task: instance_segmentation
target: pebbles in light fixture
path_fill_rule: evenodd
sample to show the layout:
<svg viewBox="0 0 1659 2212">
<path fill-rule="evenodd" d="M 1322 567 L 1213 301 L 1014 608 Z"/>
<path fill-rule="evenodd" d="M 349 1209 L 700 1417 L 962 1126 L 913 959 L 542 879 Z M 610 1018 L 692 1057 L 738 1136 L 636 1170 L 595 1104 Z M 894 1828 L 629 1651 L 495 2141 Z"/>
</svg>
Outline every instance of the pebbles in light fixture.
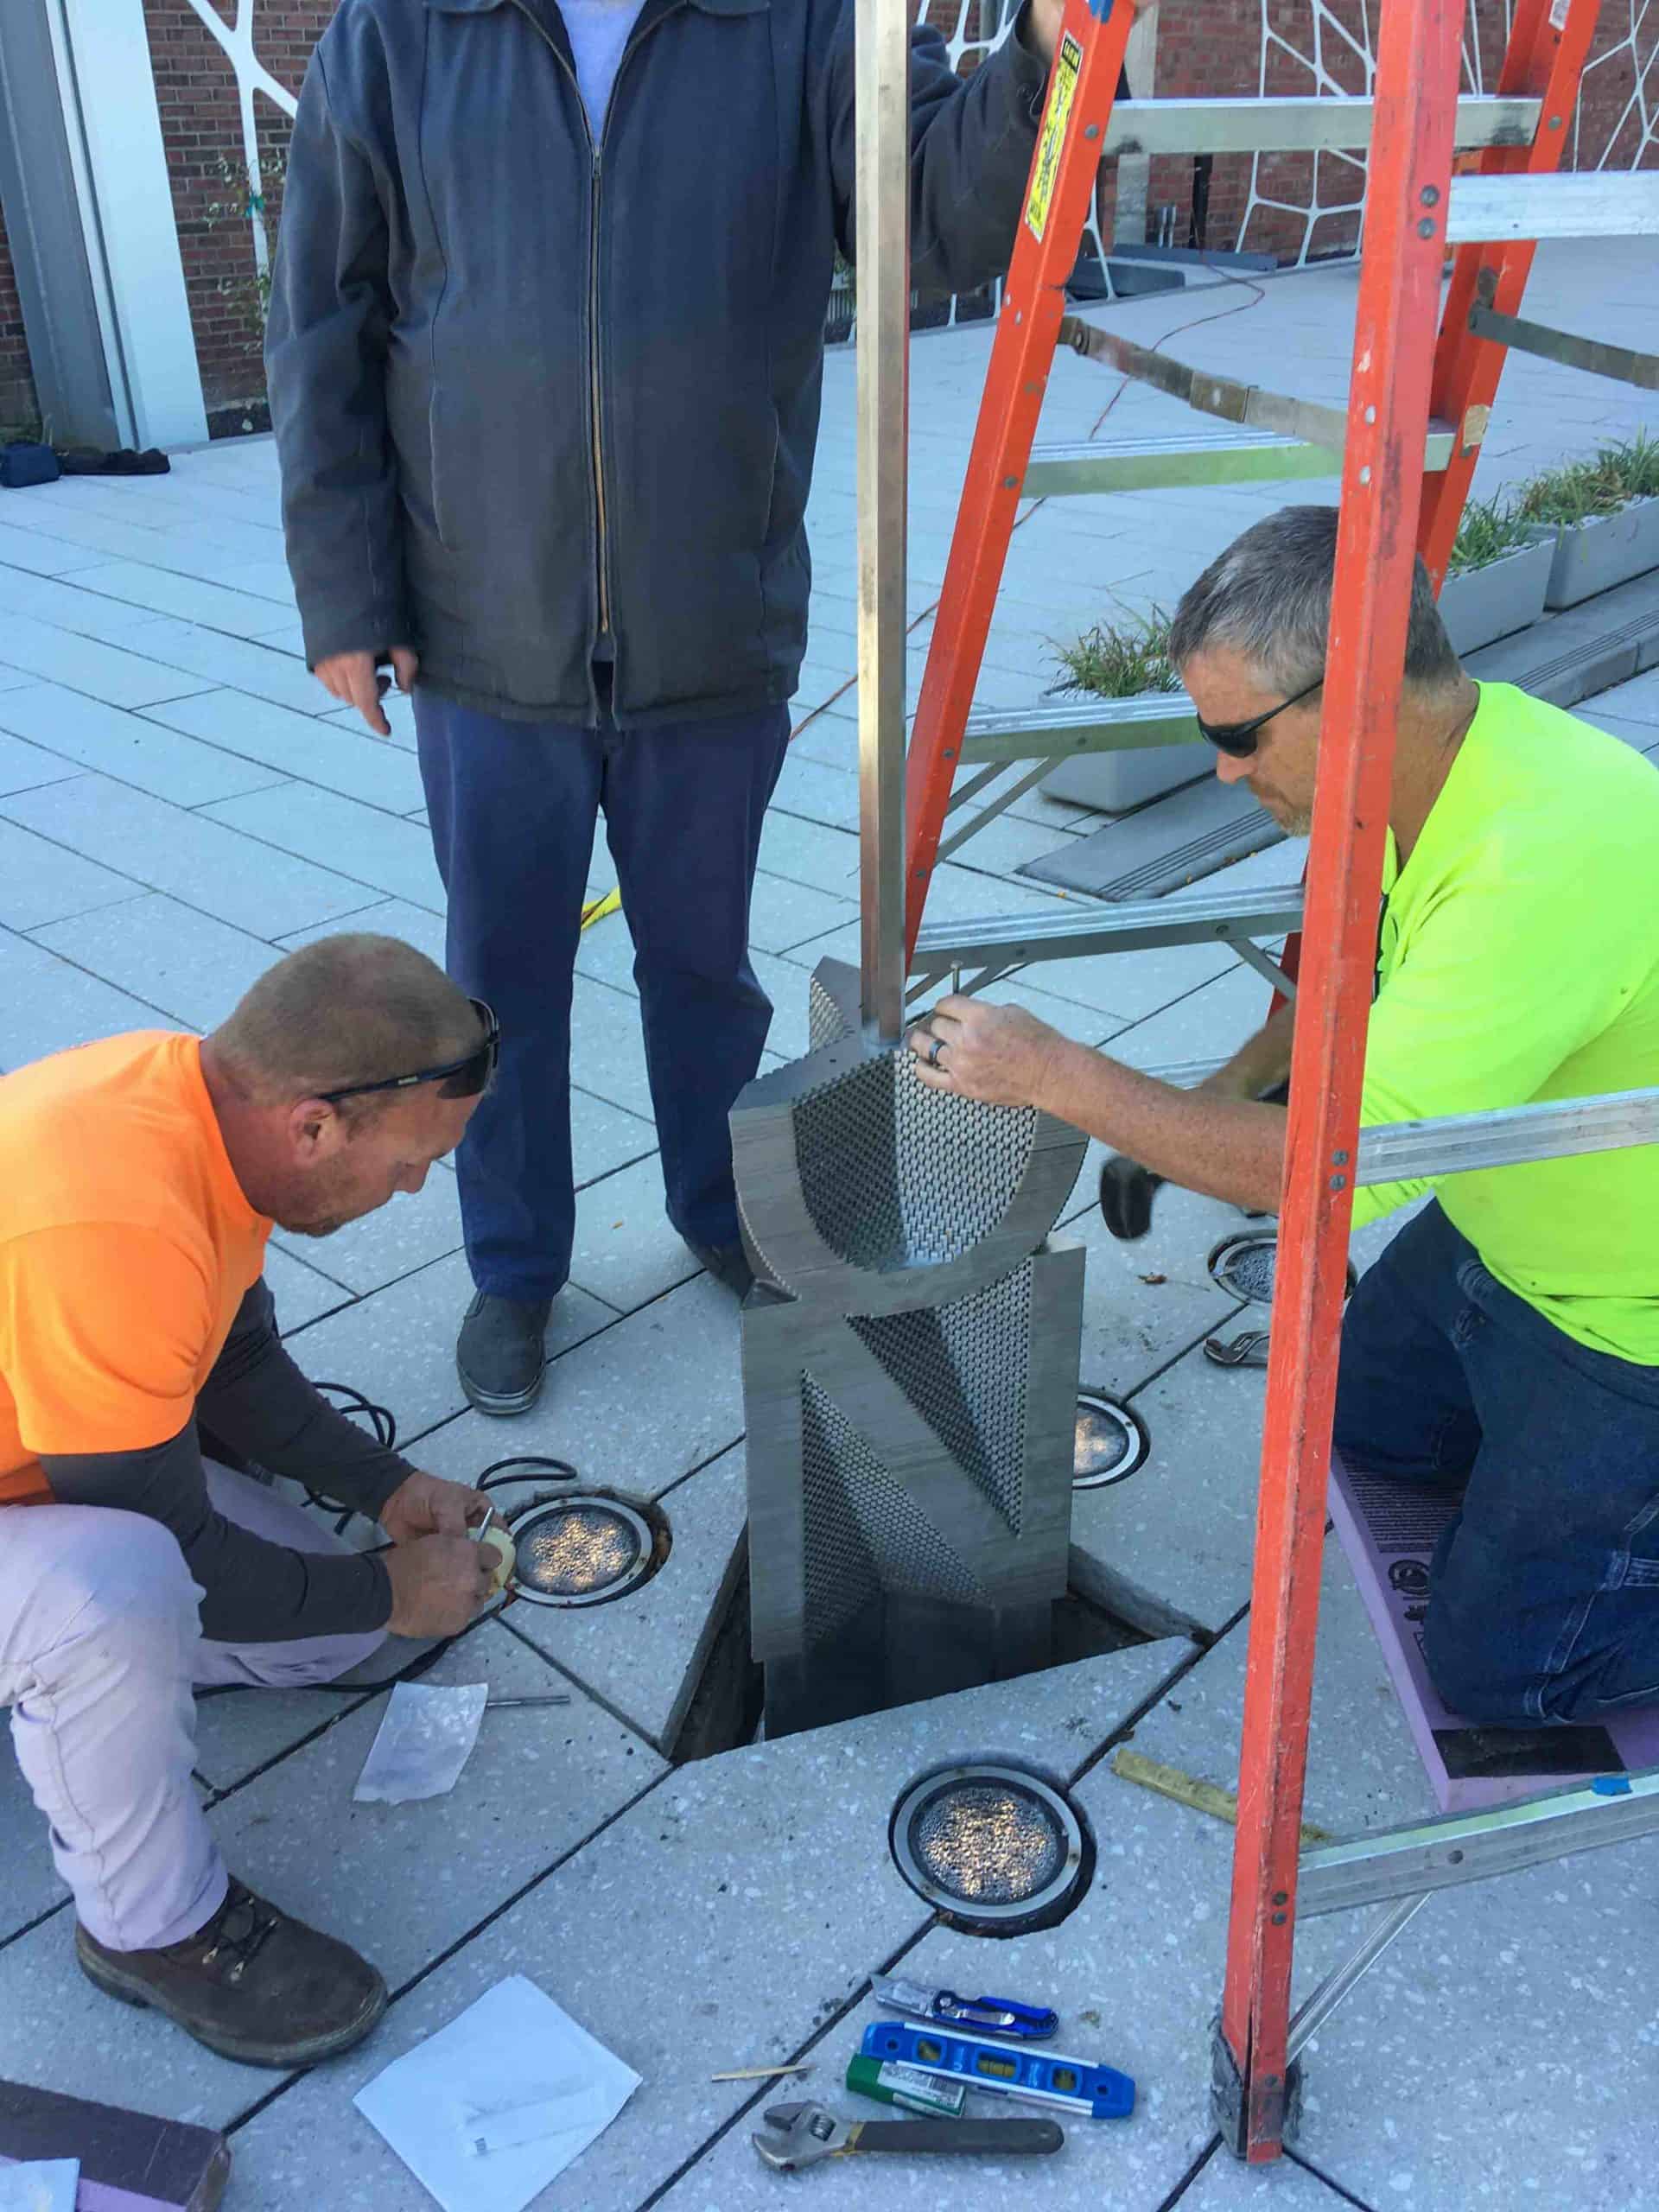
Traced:
<svg viewBox="0 0 1659 2212">
<path fill-rule="evenodd" d="M 1231 1295 L 1251 1304 L 1271 1306 L 1274 1295 L 1277 1249 L 1277 1235 L 1270 1230 L 1233 1234 L 1218 1242 L 1209 1255 L 1207 1268 L 1211 1279 Z M 1351 1294 L 1357 1279 L 1351 1262 L 1348 1264 L 1344 1295 Z"/>
<path fill-rule="evenodd" d="M 1137 1411 L 1100 1391 L 1084 1388 L 1078 1394 L 1074 1436 L 1073 1491 L 1109 1486 L 1136 1472 L 1145 1463 L 1150 1450 L 1149 1433 Z"/>
<path fill-rule="evenodd" d="M 606 1603 L 632 1592 L 657 1572 L 670 1547 L 667 1522 L 655 1507 L 601 1491 L 582 1491 L 536 1502 L 510 1522 L 517 1553 L 515 1586 L 519 1596 L 534 1604 L 569 1609 Z"/>
<path fill-rule="evenodd" d="M 920 1779 L 904 1795 L 893 1817 L 889 1840 L 896 1866 L 910 1886 L 957 1924 L 971 1932 L 1007 1936 L 1053 1924 L 1077 1904 L 1087 1885 L 1094 1853 L 1077 1815 L 1061 1792 L 1028 1770 L 996 1765 L 975 1765 L 944 1770 Z"/>
</svg>

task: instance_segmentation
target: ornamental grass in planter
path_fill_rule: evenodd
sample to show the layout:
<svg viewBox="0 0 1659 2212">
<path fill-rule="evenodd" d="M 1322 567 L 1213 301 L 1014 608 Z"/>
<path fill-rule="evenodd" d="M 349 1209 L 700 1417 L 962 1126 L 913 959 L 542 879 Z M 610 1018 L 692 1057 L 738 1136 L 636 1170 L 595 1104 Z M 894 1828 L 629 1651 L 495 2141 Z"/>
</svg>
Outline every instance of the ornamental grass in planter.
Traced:
<svg viewBox="0 0 1659 2212">
<path fill-rule="evenodd" d="M 1163 703 L 1182 692 L 1182 685 L 1167 657 L 1169 616 L 1155 606 L 1145 615 L 1123 614 L 1116 622 L 1097 622 L 1073 643 L 1052 647 L 1062 672 L 1051 696 Z M 1087 752 L 1061 763 L 1043 782 L 1049 795 L 1104 811 L 1119 814 L 1210 772 L 1215 756 L 1202 740 L 1190 742 Z"/>
<path fill-rule="evenodd" d="M 1462 657 L 1527 626 L 1541 615 L 1554 556 L 1554 538 L 1508 500 L 1471 501 L 1465 508 L 1438 604 L 1454 650 Z"/>
<path fill-rule="evenodd" d="M 1572 606 L 1659 565 L 1659 440 L 1641 430 L 1632 439 L 1609 442 L 1589 459 L 1566 463 L 1534 479 L 1522 493 L 1517 510 L 1526 519 L 1554 533 L 1554 553 L 1546 604 L 1553 609 Z"/>
</svg>

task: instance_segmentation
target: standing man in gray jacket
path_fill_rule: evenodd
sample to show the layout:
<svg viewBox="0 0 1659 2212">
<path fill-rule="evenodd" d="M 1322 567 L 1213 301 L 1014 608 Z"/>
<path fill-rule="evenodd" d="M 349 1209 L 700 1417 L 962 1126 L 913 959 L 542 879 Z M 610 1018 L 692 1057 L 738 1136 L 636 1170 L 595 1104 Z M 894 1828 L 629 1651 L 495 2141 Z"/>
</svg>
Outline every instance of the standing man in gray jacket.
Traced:
<svg viewBox="0 0 1659 2212">
<path fill-rule="evenodd" d="M 811 576 L 803 522 L 819 418 L 823 330 L 836 250 L 854 255 L 854 64 L 851 0 L 344 0 L 311 60 L 294 133 L 269 323 L 268 366 L 289 550 L 311 666 L 382 735 L 382 664 L 413 696 L 431 830 L 448 898 L 448 969 L 463 989 L 496 1007 L 506 1044 L 457 1160 L 467 1245 L 475 1287 L 457 1347 L 462 1385 L 484 1412 L 522 1412 L 540 1392 L 548 1308 L 568 1275 L 574 1228 L 568 1071 L 573 966 L 597 813 L 601 808 L 630 929 L 670 1220 L 709 1269 L 741 1294 L 749 1281 L 736 1219 L 727 1115 L 758 1065 L 772 1011 L 747 957 L 748 907 L 763 816 L 784 760 Z M 1062 0 L 1027 0 L 1009 39 L 965 82 L 952 74 L 937 32 L 912 35 L 912 219 L 914 283 L 925 292 L 970 290 L 1007 267 L 1039 118 Z"/>
</svg>

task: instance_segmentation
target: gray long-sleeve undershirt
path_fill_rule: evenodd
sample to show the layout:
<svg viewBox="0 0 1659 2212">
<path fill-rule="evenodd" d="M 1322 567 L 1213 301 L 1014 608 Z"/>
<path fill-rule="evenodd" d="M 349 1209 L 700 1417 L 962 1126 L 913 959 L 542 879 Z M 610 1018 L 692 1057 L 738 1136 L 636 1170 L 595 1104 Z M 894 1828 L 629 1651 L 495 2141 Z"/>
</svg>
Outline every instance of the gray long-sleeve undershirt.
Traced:
<svg viewBox="0 0 1659 2212">
<path fill-rule="evenodd" d="M 340 1414 L 304 1376 L 279 1342 L 271 1294 L 262 1279 L 247 1293 L 188 1427 L 160 1446 L 132 1452 L 42 1457 L 42 1467 L 59 1503 L 115 1507 L 144 1514 L 172 1530 L 202 1595 L 201 1632 L 209 1640 L 250 1643 L 365 1631 L 385 1626 L 391 1609 L 391 1582 L 381 1560 L 370 1555 L 303 1553 L 255 1535 L 214 1510 L 208 1496 L 196 1422 L 245 1457 L 372 1518 L 413 1468 Z"/>
</svg>

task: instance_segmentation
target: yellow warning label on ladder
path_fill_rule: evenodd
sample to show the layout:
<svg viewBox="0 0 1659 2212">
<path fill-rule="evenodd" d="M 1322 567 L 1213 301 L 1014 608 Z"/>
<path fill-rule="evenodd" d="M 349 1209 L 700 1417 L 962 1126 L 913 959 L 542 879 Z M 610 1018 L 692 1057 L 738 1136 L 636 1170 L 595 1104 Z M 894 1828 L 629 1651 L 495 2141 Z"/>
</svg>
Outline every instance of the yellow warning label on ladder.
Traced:
<svg viewBox="0 0 1659 2212">
<path fill-rule="evenodd" d="M 1025 216 L 1026 224 L 1039 242 L 1043 238 L 1084 56 L 1080 43 L 1071 34 L 1064 35 L 1052 69 L 1050 91 Z"/>
</svg>

